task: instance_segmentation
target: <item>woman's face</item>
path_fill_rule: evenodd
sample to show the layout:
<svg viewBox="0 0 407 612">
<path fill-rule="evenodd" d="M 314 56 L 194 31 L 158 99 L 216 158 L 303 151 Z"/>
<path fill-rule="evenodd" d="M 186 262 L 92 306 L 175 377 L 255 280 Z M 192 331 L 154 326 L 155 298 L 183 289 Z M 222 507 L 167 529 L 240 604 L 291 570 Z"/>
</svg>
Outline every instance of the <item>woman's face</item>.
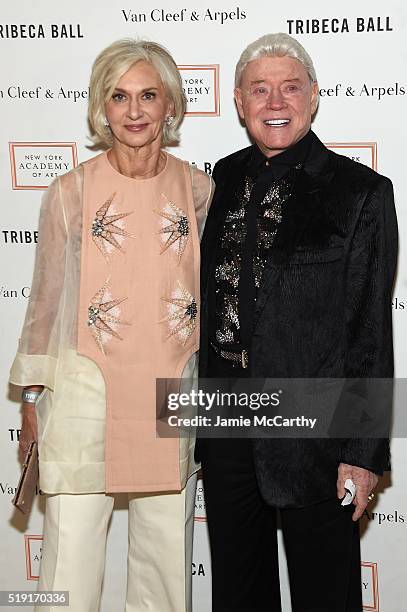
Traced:
<svg viewBox="0 0 407 612">
<path fill-rule="evenodd" d="M 168 99 L 160 78 L 156 70 L 151 64 L 144 61 L 138 61 L 119 80 L 111 97 L 105 105 L 105 113 L 111 129 L 114 141 L 133 148 L 137 148 L 155 144 L 161 147 L 164 122 L 167 116 L 173 113 L 173 105 Z"/>
</svg>

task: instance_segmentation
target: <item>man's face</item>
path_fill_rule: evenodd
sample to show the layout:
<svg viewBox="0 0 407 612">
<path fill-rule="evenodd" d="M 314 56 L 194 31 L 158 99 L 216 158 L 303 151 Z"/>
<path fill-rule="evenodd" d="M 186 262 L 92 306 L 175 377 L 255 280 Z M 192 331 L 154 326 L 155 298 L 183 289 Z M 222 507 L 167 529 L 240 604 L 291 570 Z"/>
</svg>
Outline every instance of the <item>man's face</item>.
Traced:
<svg viewBox="0 0 407 612">
<path fill-rule="evenodd" d="M 301 62 L 293 58 L 286 57 L 264 57 L 249 62 L 243 72 L 240 86 L 235 89 L 235 98 L 239 114 L 244 121 L 251 136 L 264 154 L 268 157 L 274 156 L 291 147 L 297 142 L 309 131 L 311 124 L 311 118 L 317 107 L 318 83 L 311 84 L 307 73 Z"/>
</svg>

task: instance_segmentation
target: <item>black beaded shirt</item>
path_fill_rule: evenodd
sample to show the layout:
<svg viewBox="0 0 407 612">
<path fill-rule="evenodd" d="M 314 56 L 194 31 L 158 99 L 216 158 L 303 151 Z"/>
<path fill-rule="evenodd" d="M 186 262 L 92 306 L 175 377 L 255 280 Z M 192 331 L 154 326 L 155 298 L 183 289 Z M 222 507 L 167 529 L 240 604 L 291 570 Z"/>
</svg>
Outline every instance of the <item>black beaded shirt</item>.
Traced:
<svg viewBox="0 0 407 612">
<path fill-rule="evenodd" d="M 215 293 L 215 299 L 211 300 L 215 307 L 215 313 L 211 313 L 209 324 L 210 340 L 222 349 L 239 352 L 250 344 L 254 308 L 268 254 L 276 235 L 284 214 L 284 204 L 292 193 L 294 178 L 294 168 L 301 167 L 307 156 L 311 141 L 311 136 L 309 132 L 291 148 L 272 158 L 267 158 L 256 145 L 253 146 L 251 158 L 245 173 L 241 177 L 237 177 L 237 190 L 226 217 L 216 253 L 215 278 L 210 280 L 209 286 Z"/>
</svg>

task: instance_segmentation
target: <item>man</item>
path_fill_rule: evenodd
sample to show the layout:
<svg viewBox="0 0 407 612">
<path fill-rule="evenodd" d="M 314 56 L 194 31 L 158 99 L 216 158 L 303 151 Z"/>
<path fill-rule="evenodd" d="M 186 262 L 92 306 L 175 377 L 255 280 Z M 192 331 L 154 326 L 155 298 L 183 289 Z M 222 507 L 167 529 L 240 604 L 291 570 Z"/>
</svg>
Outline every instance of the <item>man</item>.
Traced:
<svg viewBox="0 0 407 612">
<path fill-rule="evenodd" d="M 217 162 L 213 175 L 217 187 L 202 242 L 202 331 L 200 361 L 200 377 L 242 378 L 248 377 L 373 379 L 393 376 L 391 297 L 397 254 L 397 230 L 391 182 L 364 166 L 328 150 L 309 128 L 318 103 L 318 86 L 312 60 L 296 39 L 284 34 L 270 34 L 252 43 L 242 54 L 236 68 L 235 95 L 236 106 L 254 144 Z M 276 508 L 280 508 L 290 581 L 293 612 L 362 611 L 358 522 L 383 471 L 389 468 L 389 448 L 386 439 L 340 439 L 199 439 L 198 452 L 202 461 L 212 558 L 213 586 L 213 611 L 281 611 L 276 538 Z M 348 477 L 357 486 L 353 506 L 341 506 Z"/>
</svg>

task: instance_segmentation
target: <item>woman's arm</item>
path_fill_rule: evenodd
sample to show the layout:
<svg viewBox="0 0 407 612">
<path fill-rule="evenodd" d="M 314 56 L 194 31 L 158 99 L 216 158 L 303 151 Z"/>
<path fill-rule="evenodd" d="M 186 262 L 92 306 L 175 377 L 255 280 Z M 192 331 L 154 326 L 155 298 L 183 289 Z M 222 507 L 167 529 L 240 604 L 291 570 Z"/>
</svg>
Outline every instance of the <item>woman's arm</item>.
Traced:
<svg viewBox="0 0 407 612">
<path fill-rule="evenodd" d="M 28 386 L 32 385 L 43 386 L 53 389 L 55 368 L 58 353 L 57 326 L 57 315 L 61 308 L 62 290 L 64 282 L 67 239 L 67 227 L 63 205 L 63 192 L 60 179 L 56 179 L 49 187 L 43 198 L 39 222 L 39 234 L 31 290 L 24 323 L 20 338 L 18 351 L 11 369 L 10 383 L 20 386 Z"/>
<path fill-rule="evenodd" d="M 36 412 L 36 401 L 24 401 L 23 398 L 22 407 L 22 422 L 19 440 L 19 458 L 21 462 L 23 462 L 32 440 L 38 441 L 37 421 Z M 43 391 L 44 387 L 35 385 L 33 386 L 25 387 L 23 391 L 29 391 L 33 396 L 38 395 Z"/>
<path fill-rule="evenodd" d="M 19 440 L 19 457 L 22 462 L 32 440 L 37 440 L 36 400 L 46 386 L 52 389 L 54 378 L 53 374 L 57 353 L 56 345 L 51 348 L 50 344 L 62 296 L 62 288 L 64 283 L 67 230 L 60 179 L 56 179 L 49 187 L 43 198 L 39 221 L 39 238 L 36 251 L 35 262 L 30 294 L 25 320 L 19 342 L 19 348 L 11 369 L 10 383 L 24 387 L 22 401 L 22 422 Z"/>
<path fill-rule="evenodd" d="M 190 166 L 192 185 L 194 203 L 199 235 L 201 239 L 215 188 L 215 185 L 211 177 L 202 171 L 193 166 Z"/>
</svg>

